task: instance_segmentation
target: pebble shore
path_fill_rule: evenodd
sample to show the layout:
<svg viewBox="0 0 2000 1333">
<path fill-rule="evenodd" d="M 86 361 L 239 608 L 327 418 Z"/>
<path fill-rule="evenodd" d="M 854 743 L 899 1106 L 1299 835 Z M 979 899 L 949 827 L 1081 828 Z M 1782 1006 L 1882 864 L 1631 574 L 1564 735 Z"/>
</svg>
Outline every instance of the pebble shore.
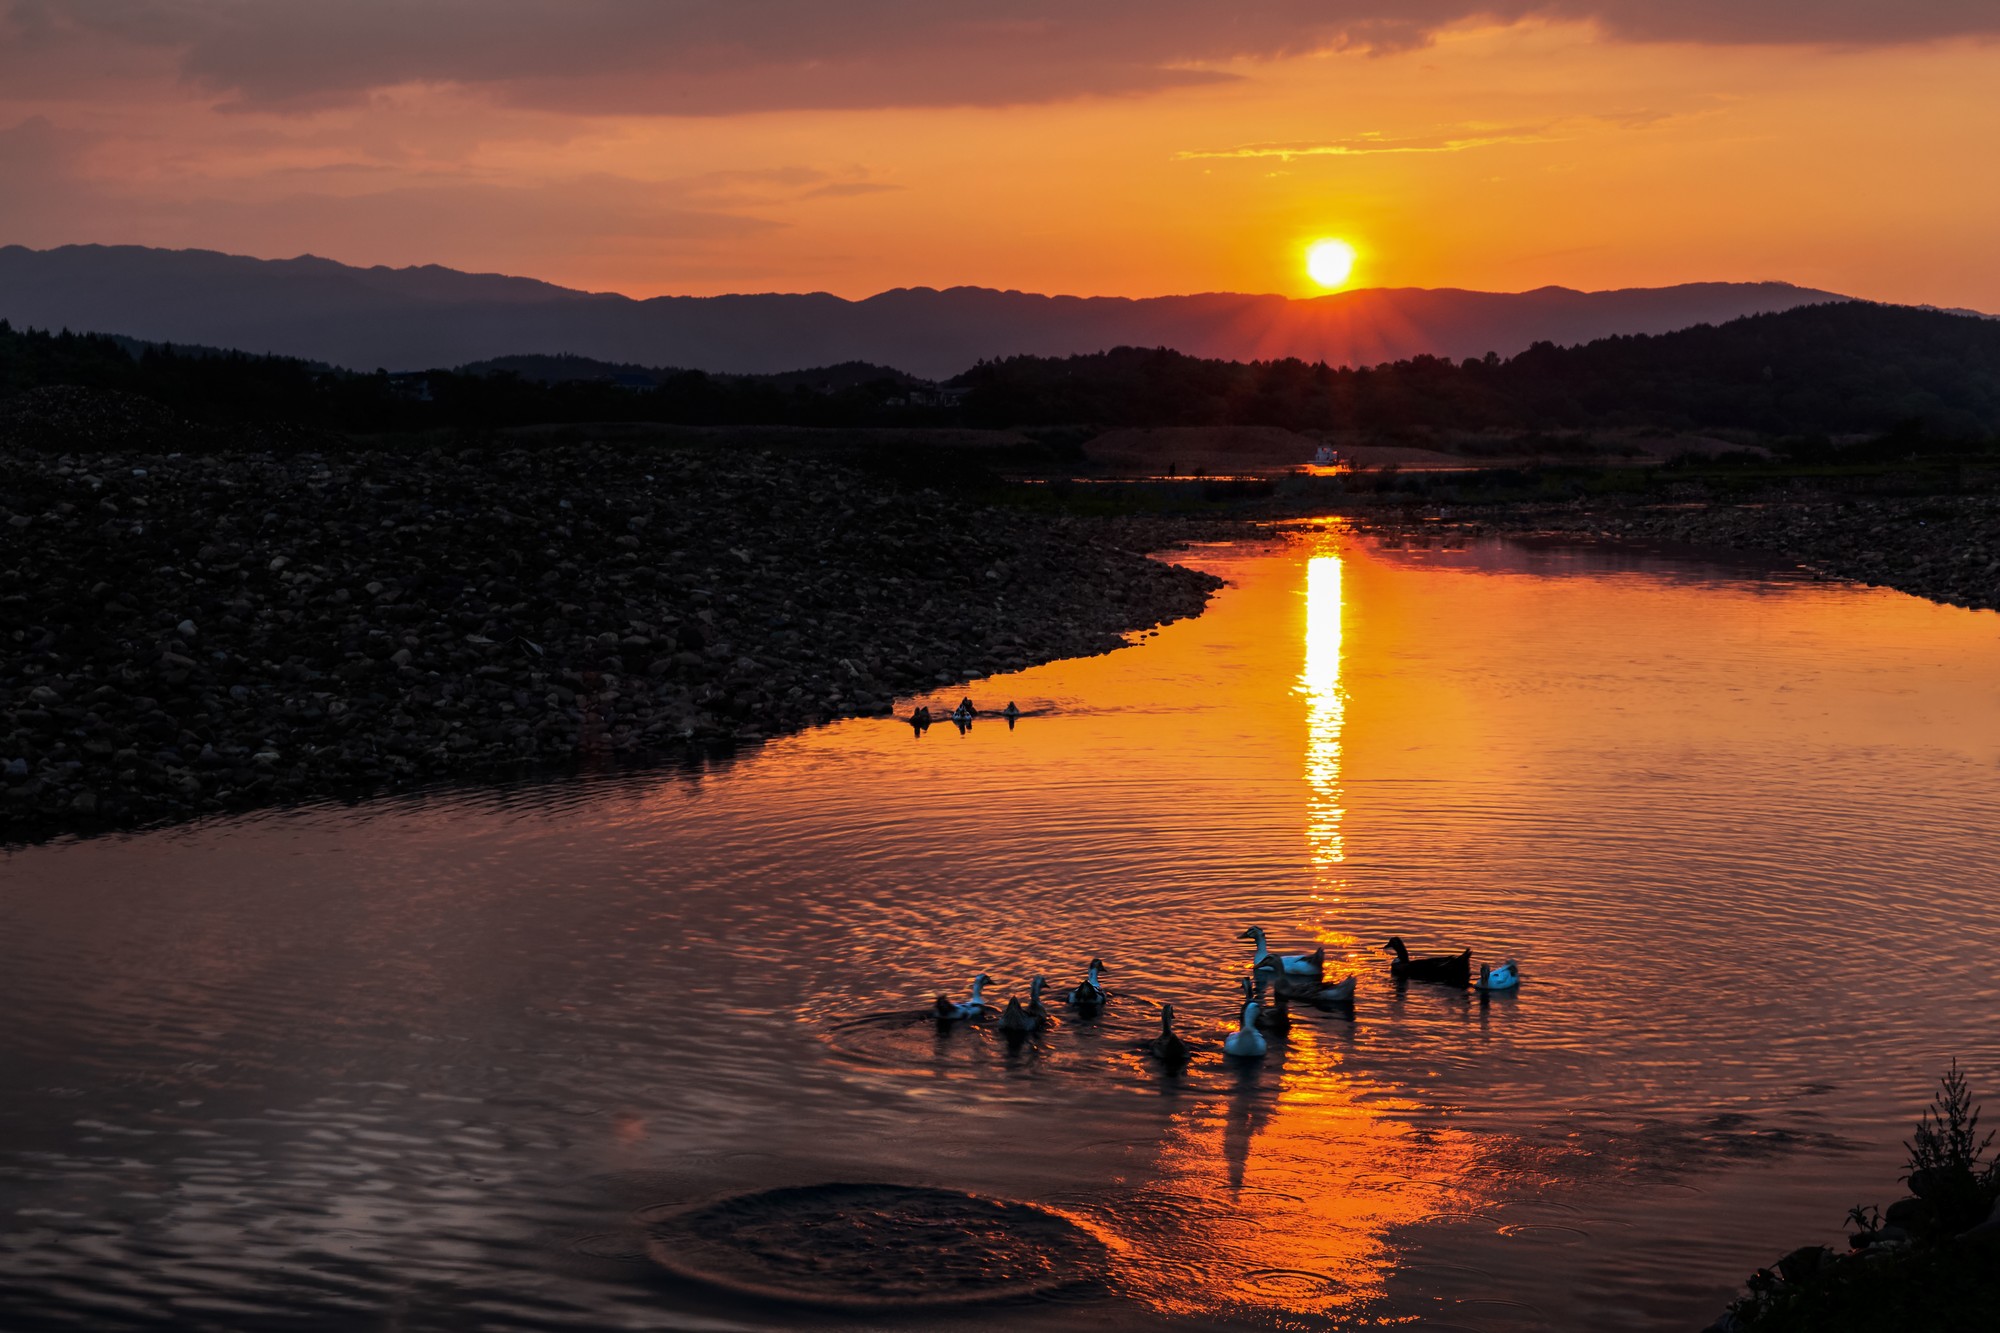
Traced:
<svg viewBox="0 0 2000 1333">
<path fill-rule="evenodd" d="M 1772 553 L 1821 577 L 1888 587 L 1939 602 L 1969 608 L 2000 609 L 2000 496 L 1977 495 L 1825 500 L 1772 500 L 1755 504 L 1699 503 L 1648 506 L 1576 505 L 1471 506 L 1390 511 L 1382 508 L 1357 509 L 1351 517 L 1364 530 L 1405 533 L 1446 528 L 1465 535 L 1570 536 L 1725 547 Z"/>
<path fill-rule="evenodd" d="M 833 465 L 751 451 L 564 445 L 311 454 L 6 453 L 0 456 L 0 842 L 175 820 L 209 813 L 568 768 L 604 757 L 663 762 L 709 754 L 846 715 L 888 713 L 895 699 L 1046 661 L 1111 651 L 1131 632 L 1199 613 L 1218 580 L 1141 555 L 1143 531 L 995 508 Z"/>
</svg>

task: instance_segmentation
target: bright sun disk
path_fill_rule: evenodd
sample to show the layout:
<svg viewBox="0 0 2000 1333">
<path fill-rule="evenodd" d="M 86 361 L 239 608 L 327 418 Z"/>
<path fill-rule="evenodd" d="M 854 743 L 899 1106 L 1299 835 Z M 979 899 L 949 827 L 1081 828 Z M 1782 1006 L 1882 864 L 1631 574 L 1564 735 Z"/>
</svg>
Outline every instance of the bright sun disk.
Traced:
<svg viewBox="0 0 2000 1333">
<path fill-rule="evenodd" d="M 1306 253 L 1306 267 L 1311 278 L 1322 287 L 1336 289 L 1346 284 L 1354 267 L 1356 252 L 1352 245 L 1342 240 L 1328 239 L 1318 241 L 1309 246 Z"/>
</svg>

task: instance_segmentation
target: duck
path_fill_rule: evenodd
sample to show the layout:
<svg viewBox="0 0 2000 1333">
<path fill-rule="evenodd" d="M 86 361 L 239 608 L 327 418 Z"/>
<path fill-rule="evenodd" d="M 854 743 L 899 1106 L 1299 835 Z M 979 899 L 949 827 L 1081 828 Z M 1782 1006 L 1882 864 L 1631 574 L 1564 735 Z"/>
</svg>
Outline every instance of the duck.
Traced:
<svg viewBox="0 0 2000 1333">
<path fill-rule="evenodd" d="M 1251 977 L 1241 978 L 1241 984 L 1245 999 L 1257 1002 L 1258 1012 L 1256 1022 L 1258 1027 L 1264 1031 L 1282 1034 L 1289 1031 L 1292 1025 L 1288 1007 L 1282 994 L 1275 995 L 1273 1005 L 1265 1006 L 1262 1001 L 1262 986 L 1269 974 L 1268 969 L 1261 969 Z"/>
<path fill-rule="evenodd" d="M 1040 998 L 1046 983 L 1046 977 L 1038 974 L 1031 979 L 1028 1002 L 1026 1008 L 1028 1016 L 1035 1020 L 1039 1027 L 1047 1027 L 1053 1023 L 1053 1017 Z"/>
<path fill-rule="evenodd" d="M 1011 720 L 1017 718 L 1021 715 L 1021 711 L 1014 701 L 1010 700 L 1002 711 L 1003 716 Z"/>
<path fill-rule="evenodd" d="M 1285 977 L 1311 977 L 1316 979 L 1323 974 L 1325 950 L 1323 946 L 1312 954 L 1277 954 L 1269 949 L 1265 934 L 1261 927 L 1252 926 L 1240 935 L 1239 939 L 1255 941 L 1254 965 L 1263 963 L 1267 958 L 1276 958 Z"/>
<path fill-rule="evenodd" d="M 1046 979 L 1038 975 L 1032 979 L 1028 999 L 1025 1005 L 1016 997 L 1011 997 L 1001 1015 L 998 1026 L 1009 1035 L 1023 1035 L 1045 1029 L 1053 1025 L 1053 1019 L 1039 998 Z"/>
<path fill-rule="evenodd" d="M 1516 989 L 1520 984 L 1519 968 L 1515 960 L 1507 959 L 1497 967 L 1482 964 L 1475 988 L 1483 992 L 1490 992 Z"/>
<path fill-rule="evenodd" d="M 1105 969 L 1100 959 L 1093 957 L 1088 967 L 1086 978 L 1067 994 L 1066 1001 L 1072 1007 L 1089 1010 L 1097 1009 L 1104 1004 L 1106 996 L 1100 984 L 1100 975 Z"/>
<path fill-rule="evenodd" d="M 1412 980 L 1436 982 L 1464 987 L 1470 985 L 1470 949 L 1463 950 L 1459 954 L 1411 958 L 1401 937 L 1391 937 L 1383 947 L 1397 956 L 1391 963 L 1392 976 Z"/>
<path fill-rule="evenodd" d="M 919 731 L 931 725 L 933 719 L 927 706 L 920 706 L 914 709 L 909 719 L 908 719 L 913 728 Z"/>
<path fill-rule="evenodd" d="M 1265 963 L 1257 965 L 1255 971 L 1260 977 L 1260 984 L 1268 980 L 1272 985 L 1274 996 L 1281 1000 L 1299 1000 L 1319 1005 L 1340 1005 L 1352 1003 L 1356 986 L 1356 977 L 1351 975 L 1334 982 L 1326 982 L 1321 978 L 1280 976 L 1271 958 L 1267 958 Z"/>
<path fill-rule="evenodd" d="M 1011 1039 L 1028 1036 L 1037 1030 L 1041 1025 L 1031 1016 L 1018 997 L 1010 997 L 998 1020 L 998 1029 Z"/>
<path fill-rule="evenodd" d="M 1227 1055 L 1243 1058 L 1258 1058 L 1267 1054 L 1268 1046 L 1265 1038 L 1256 1026 L 1261 1008 L 1253 998 L 1245 1002 L 1239 1017 L 1239 1028 L 1225 1039 L 1224 1050 Z"/>
<path fill-rule="evenodd" d="M 1147 1053 L 1168 1067 L 1177 1068 L 1188 1063 L 1189 1052 L 1184 1042 L 1173 1030 L 1174 1012 L 1171 1004 L 1162 1004 L 1161 1009 L 1161 1031 L 1147 1045 Z"/>
<path fill-rule="evenodd" d="M 962 698 L 954 711 L 955 715 L 968 719 L 976 716 L 978 710 L 968 696 Z"/>
<path fill-rule="evenodd" d="M 983 987 L 992 980 L 987 974 L 981 973 L 973 979 L 971 991 L 966 1000 L 954 1003 L 946 995 L 937 996 L 933 1009 L 933 1015 L 940 1023 L 983 1017 L 986 1007 L 983 997 Z"/>
</svg>

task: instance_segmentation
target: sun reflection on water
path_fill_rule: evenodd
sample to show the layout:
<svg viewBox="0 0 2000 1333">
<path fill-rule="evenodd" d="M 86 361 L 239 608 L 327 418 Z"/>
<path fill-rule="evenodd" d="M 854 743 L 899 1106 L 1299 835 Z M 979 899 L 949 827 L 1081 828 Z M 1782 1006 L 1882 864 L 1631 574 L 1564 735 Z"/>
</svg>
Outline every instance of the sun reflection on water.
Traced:
<svg viewBox="0 0 2000 1333">
<path fill-rule="evenodd" d="M 1307 831 L 1314 867 L 1323 882 L 1345 858 L 1343 823 L 1345 814 L 1341 769 L 1345 697 L 1341 680 L 1344 612 L 1341 557 L 1336 550 L 1313 556 L 1307 564 L 1305 650 L 1299 688 L 1307 704 L 1307 740 L 1304 775 L 1309 789 Z"/>
<path fill-rule="evenodd" d="M 1299 1327 L 1330 1327 L 1363 1316 L 1383 1298 L 1400 1258 L 1400 1233 L 1427 1216 L 1472 1207 L 1473 1146 L 1461 1133 L 1434 1125 L 1423 1103 L 1351 1068 L 1356 1032 L 1352 1014 L 1298 1005 L 1290 1034 L 1272 1038 L 1270 1055 L 1256 1064 L 1216 1073 L 1202 1102 L 1179 1114 L 1158 1156 L 1159 1179 L 1142 1192 L 1138 1215 L 1173 1219 L 1158 1235 L 1146 1236 L 1143 1223 L 1118 1262 L 1127 1283 L 1163 1312 L 1211 1316 L 1223 1306 L 1309 1320 Z M 1343 557 L 1329 532 L 1327 544 L 1304 563 L 1303 663 L 1293 690 L 1304 712 L 1303 773 L 1306 786 L 1306 865 L 1322 915 L 1311 927 L 1328 949 L 1330 974 L 1339 974 L 1368 959 L 1339 917 L 1346 861 L 1342 738 L 1347 698 L 1342 681 L 1344 614 Z M 1363 986 L 1378 985 L 1379 970 L 1364 967 Z"/>
</svg>

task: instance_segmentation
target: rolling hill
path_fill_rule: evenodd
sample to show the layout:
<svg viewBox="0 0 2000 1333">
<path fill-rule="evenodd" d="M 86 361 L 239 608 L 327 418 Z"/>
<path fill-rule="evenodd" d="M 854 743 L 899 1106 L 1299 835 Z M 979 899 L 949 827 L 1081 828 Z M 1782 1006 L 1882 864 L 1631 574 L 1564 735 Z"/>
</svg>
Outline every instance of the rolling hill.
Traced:
<svg viewBox="0 0 2000 1333">
<path fill-rule="evenodd" d="M 311 256 L 272 261 L 205 251 L 85 245 L 42 250 L 0 246 L 0 316 L 20 327 L 114 330 L 138 339 L 231 347 L 360 369 L 419 370 L 506 357 L 571 355 L 628 365 L 681 367 L 719 373 L 772 373 L 860 360 L 938 379 L 995 357 L 1084 355 L 1120 346 L 1168 347 L 1194 357 L 1242 361 L 1294 357 L 1337 365 L 1371 365 L 1427 354 L 1459 359 L 1495 352 L 1507 358 L 1540 341 L 1571 345 L 1620 334 L 1655 333 L 1844 298 L 1783 283 L 1710 283 L 1593 293 L 1554 287 L 1515 293 L 1373 288 L 1308 299 L 1221 293 L 1139 299 L 1054 296 L 968 287 L 896 289 L 855 302 L 825 293 L 650 298 L 583 292 L 525 278 L 465 273 L 441 267 L 358 268 Z"/>
</svg>

